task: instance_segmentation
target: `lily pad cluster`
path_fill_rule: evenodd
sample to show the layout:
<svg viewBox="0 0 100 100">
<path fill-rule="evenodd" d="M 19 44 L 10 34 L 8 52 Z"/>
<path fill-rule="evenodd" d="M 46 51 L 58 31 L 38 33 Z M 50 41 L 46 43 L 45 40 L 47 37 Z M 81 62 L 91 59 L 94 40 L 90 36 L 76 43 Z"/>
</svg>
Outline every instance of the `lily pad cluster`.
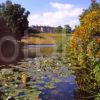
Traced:
<svg viewBox="0 0 100 100">
<path fill-rule="evenodd" d="M 61 55 L 56 54 L 48 57 L 37 57 L 33 59 L 26 60 L 19 63 L 19 65 L 12 65 L 11 64 L 12 68 L 7 68 L 9 69 L 4 68 L 0 70 L 0 99 L 3 100 L 10 100 L 6 98 L 15 98 L 15 100 L 36 100 L 38 99 L 38 95 L 41 93 L 42 89 L 49 88 L 54 88 L 54 87 L 56 83 L 62 81 L 59 79 L 66 77 L 68 77 L 71 73 L 69 72 L 67 66 L 66 68 L 66 63 L 64 61 L 65 58 Z"/>
</svg>

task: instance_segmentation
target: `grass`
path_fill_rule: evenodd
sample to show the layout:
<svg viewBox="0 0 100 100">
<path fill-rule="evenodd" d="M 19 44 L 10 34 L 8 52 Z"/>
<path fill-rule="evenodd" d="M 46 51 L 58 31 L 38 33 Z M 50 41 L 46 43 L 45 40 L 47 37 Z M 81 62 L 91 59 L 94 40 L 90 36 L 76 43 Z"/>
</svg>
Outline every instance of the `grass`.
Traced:
<svg viewBox="0 0 100 100">
<path fill-rule="evenodd" d="M 22 41 L 23 42 L 26 44 L 58 44 L 64 40 L 65 40 L 66 36 L 66 34 L 62 34 L 58 33 L 60 34 L 56 33 L 52 34 L 53 33 L 41 33 L 39 34 L 34 34 L 30 36 L 26 37 L 23 38 Z"/>
<path fill-rule="evenodd" d="M 22 39 L 22 42 L 25 44 L 36 44 L 34 45 L 41 44 L 56 44 L 56 45 L 53 49 L 52 47 L 42 48 L 35 48 L 29 49 L 29 53 L 30 57 L 32 55 L 48 55 L 53 53 L 57 51 L 57 52 L 61 52 L 65 50 L 67 44 L 69 39 L 72 34 L 66 34 L 68 35 L 64 34 L 57 33 L 51 34 L 53 33 L 41 33 L 39 34 L 34 34 L 30 36 L 27 36 Z"/>
</svg>

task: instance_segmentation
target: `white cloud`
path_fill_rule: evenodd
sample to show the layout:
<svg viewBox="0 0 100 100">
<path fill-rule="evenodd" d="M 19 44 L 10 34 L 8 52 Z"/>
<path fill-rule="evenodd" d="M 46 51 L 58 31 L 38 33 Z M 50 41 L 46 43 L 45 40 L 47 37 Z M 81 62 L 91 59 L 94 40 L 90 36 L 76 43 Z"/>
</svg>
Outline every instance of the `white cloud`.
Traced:
<svg viewBox="0 0 100 100">
<path fill-rule="evenodd" d="M 72 9 L 73 7 L 73 5 L 69 4 L 64 4 L 56 2 L 52 2 L 50 3 L 52 6 L 53 7 L 60 10 Z"/>
<path fill-rule="evenodd" d="M 82 8 L 75 7 L 75 6 L 70 4 L 66 4 L 54 2 L 50 2 L 51 7 L 55 8 L 56 11 L 46 12 L 45 12 L 41 14 L 31 14 L 29 17 L 29 23 L 30 27 L 32 25 L 46 25 L 55 26 L 68 24 L 72 26 L 73 27 L 78 24 L 79 24 L 78 18 L 79 16 L 82 12 Z"/>
</svg>

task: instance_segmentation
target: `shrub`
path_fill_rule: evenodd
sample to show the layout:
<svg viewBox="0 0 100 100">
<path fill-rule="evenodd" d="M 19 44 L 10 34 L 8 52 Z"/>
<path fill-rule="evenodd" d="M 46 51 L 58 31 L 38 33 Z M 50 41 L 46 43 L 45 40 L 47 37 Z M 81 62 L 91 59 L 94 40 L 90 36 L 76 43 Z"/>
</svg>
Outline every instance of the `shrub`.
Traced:
<svg viewBox="0 0 100 100">
<path fill-rule="evenodd" d="M 69 64 L 74 71 L 77 78 L 76 79 L 80 91 L 94 95 L 98 93 L 98 91 L 100 83 L 97 81 L 100 81 L 99 79 L 100 69 L 99 71 L 100 63 L 100 57 L 97 57 L 97 55 L 100 49 L 100 46 L 95 36 L 97 35 L 95 34 L 100 34 L 100 10 L 98 9 L 88 12 L 81 20 L 80 19 L 81 23 L 80 26 L 76 28 L 76 29 L 73 35 L 70 40 L 69 49 Z"/>
</svg>

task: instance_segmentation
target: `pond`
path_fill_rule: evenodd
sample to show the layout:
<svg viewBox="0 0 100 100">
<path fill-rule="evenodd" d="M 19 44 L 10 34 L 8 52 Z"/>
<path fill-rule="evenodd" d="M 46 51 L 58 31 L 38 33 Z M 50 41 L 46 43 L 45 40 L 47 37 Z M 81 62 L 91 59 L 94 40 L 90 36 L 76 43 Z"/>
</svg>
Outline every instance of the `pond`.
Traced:
<svg viewBox="0 0 100 100">
<path fill-rule="evenodd" d="M 40 56 L 49 55 L 50 55 L 55 52 L 56 48 L 56 44 L 39 44 L 37 45 L 24 45 L 24 48 L 23 46 L 22 50 L 24 54 L 24 55 L 28 55 L 28 57 Z"/>
<path fill-rule="evenodd" d="M 44 48 L 51 47 L 55 47 L 57 45 L 55 44 L 38 44 L 36 45 L 26 45 L 25 44 L 24 49 L 26 49 L 29 48 L 27 49 L 34 48 Z"/>
<path fill-rule="evenodd" d="M 43 89 L 41 93 L 39 94 L 39 98 L 41 98 L 41 100 L 74 100 L 74 92 L 76 87 L 75 82 L 75 77 L 73 76 L 68 76 L 70 77 L 59 79 L 62 81 L 54 84 L 54 88 L 47 88 Z"/>
<path fill-rule="evenodd" d="M 15 81 L 14 79 L 10 81 L 7 81 L 7 83 L 0 85 L 0 90 L 1 94 L 0 95 L 3 93 L 4 93 L 4 97 L 3 100 L 6 100 L 4 99 L 10 96 L 12 96 L 17 100 L 26 100 L 25 98 L 29 98 L 27 100 L 75 100 L 74 97 L 74 92 L 76 88 L 75 80 L 75 76 L 71 75 L 68 70 L 68 69 L 63 67 L 63 68 L 59 69 L 62 71 L 62 70 L 66 71 L 67 75 L 65 76 L 59 76 L 57 73 L 49 72 L 48 71 L 44 73 L 38 72 L 37 74 L 36 72 L 31 74 L 33 76 L 30 76 L 30 80 L 27 82 L 27 86 L 23 86 L 23 83 L 22 82 L 18 80 L 18 77 Z M 36 80 L 32 77 L 35 77 L 35 74 L 37 78 L 38 76 L 38 74 L 40 79 Z M 5 70 L 7 71 L 6 73 L 6 75 L 8 71 L 9 71 L 11 70 Z M 20 74 L 15 72 L 16 76 L 18 74 Z M 3 69 L 2 72 L 4 72 Z M 8 77 L 10 77 L 9 74 Z M 0 100 L 2 100 L 1 98 Z"/>
<path fill-rule="evenodd" d="M 47 45 L 25 45 L 22 49 L 22 50 L 24 54 L 28 53 L 28 54 L 24 60 L 17 63 L 19 64 L 15 65 L 10 65 L 12 66 L 11 70 L 14 70 L 10 72 L 9 71 L 9 69 L 3 70 L 1 70 L 0 75 L 0 97 L 4 96 L 3 99 L 3 100 L 4 100 L 10 96 L 14 97 L 15 99 L 16 100 L 55 100 L 75 100 L 74 96 L 74 92 L 76 89 L 75 76 L 71 74 L 70 70 L 64 65 L 61 59 L 62 55 L 61 58 L 59 55 L 55 55 L 55 49 L 56 45 L 54 44 L 49 44 Z M 28 75 L 30 79 L 26 82 L 25 80 L 27 76 L 26 75 Z M 27 74 L 25 75 L 23 79 L 22 77 L 23 73 Z M 8 74 L 6 73 L 10 73 L 10 76 L 9 74 Z M 11 74 L 12 72 L 14 73 L 12 74 Z M 1 97 L 0 99 L 1 100 L 2 100 Z M 10 100 L 10 99 L 6 99 L 8 100 Z M 12 100 L 14 100 L 13 98 Z M 44 56 L 45 55 L 47 56 Z M 15 70 L 16 69 L 18 70 Z"/>
<path fill-rule="evenodd" d="M 1 51 L 0 58 L 0 65 L 4 63 L 4 64 L 7 63 L 5 64 L 12 63 L 16 63 L 20 60 L 26 58 L 24 59 L 29 58 L 33 58 L 39 56 L 46 56 L 50 55 L 56 51 L 56 44 L 41 44 L 35 45 L 27 44 L 29 45 L 24 45 L 20 44 L 22 45 L 17 45 L 17 46 L 11 42 L 5 41 L 7 42 L 3 44 L 0 53 Z M 12 57 L 12 61 L 11 59 Z"/>
</svg>

